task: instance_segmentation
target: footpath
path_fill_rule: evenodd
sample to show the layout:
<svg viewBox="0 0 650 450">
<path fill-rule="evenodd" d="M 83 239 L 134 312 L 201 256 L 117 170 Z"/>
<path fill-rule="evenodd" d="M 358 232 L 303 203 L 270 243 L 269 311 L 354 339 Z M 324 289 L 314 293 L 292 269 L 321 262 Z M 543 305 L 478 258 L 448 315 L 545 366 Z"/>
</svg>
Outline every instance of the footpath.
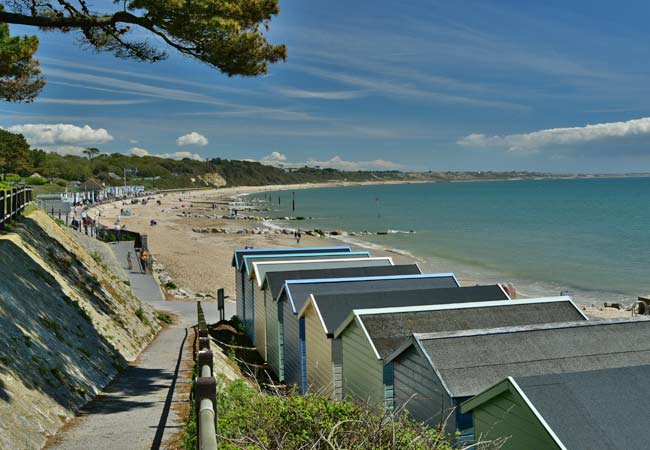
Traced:
<svg viewBox="0 0 650 450">
<path fill-rule="evenodd" d="M 51 444 L 46 448 L 54 450 L 151 450 L 166 449 L 165 442 L 172 436 L 181 430 L 183 425 L 174 411 L 173 404 L 188 401 L 187 394 L 177 395 L 178 386 L 189 383 L 191 372 L 182 369 L 190 364 L 191 354 L 183 349 L 192 337 L 191 326 L 196 323 L 196 302 L 166 301 L 155 279 L 150 273 L 141 274 L 134 255 L 134 267 L 130 272 L 127 267 L 127 251 L 135 255 L 132 242 L 123 242 L 111 246 L 119 261 L 123 263 L 135 295 L 141 300 L 159 310 L 173 313 L 176 317 L 175 323 L 164 328 L 150 345 L 106 389 L 78 413 L 72 424 L 59 432 Z M 216 305 L 206 303 L 204 310 L 208 323 L 216 322 L 218 318 Z M 234 315 L 234 305 L 226 303 L 226 318 Z"/>
</svg>

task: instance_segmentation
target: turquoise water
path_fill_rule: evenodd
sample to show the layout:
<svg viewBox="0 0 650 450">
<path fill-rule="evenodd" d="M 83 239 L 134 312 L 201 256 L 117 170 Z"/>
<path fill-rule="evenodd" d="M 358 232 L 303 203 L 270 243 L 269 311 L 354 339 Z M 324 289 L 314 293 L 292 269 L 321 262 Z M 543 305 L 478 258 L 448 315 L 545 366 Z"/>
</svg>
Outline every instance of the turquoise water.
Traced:
<svg viewBox="0 0 650 450">
<path fill-rule="evenodd" d="M 404 250 L 425 261 L 425 268 L 438 271 L 451 270 L 481 282 L 513 281 L 522 293 L 530 295 L 557 295 L 560 290 L 570 290 L 577 301 L 631 300 L 640 294 L 650 293 L 650 240 L 650 178 L 619 178 L 614 179 L 545 180 L 339 187 L 296 191 L 296 211 L 291 211 L 291 192 L 273 193 L 272 215 L 277 216 L 310 216 L 314 219 L 283 224 L 292 227 L 355 231 L 416 231 L 412 234 L 397 233 L 359 238 L 373 245 Z M 253 196 L 263 199 L 264 193 Z M 278 194 L 282 203 L 277 205 Z"/>
</svg>

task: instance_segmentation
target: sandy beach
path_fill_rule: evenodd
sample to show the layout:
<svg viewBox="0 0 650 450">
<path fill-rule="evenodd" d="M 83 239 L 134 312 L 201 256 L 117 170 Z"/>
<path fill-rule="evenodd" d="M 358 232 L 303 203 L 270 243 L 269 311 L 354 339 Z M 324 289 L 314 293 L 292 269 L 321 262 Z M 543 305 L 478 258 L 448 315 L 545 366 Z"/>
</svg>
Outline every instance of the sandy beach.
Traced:
<svg viewBox="0 0 650 450">
<path fill-rule="evenodd" d="M 190 299 L 207 296 L 206 301 L 216 297 L 217 289 L 224 287 L 227 298 L 234 299 L 235 292 L 233 271 L 231 264 L 233 250 L 246 247 L 310 247 L 336 244 L 341 245 L 341 241 L 335 238 L 303 235 L 299 245 L 291 234 L 260 233 L 269 227 L 262 221 L 231 217 L 230 204 L 236 196 L 253 193 L 289 189 L 293 190 L 329 186 L 358 185 L 363 183 L 314 184 L 241 187 L 167 193 L 152 195 L 147 204 L 133 204 L 129 201 L 106 204 L 97 207 L 100 224 L 112 227 L 119 216 L 122 226 L 147 235 L 150 249 L 155 259 L 157 268 L 165 275 L 169 276 L 183 293 L 180 297 Z M 374 256 L 391 256 L 396 264 L 418 263 L 424 272 L 430 272 L 435 269 L 427 266 L 426 261 L 396 250 L 372 248 Z M 630 316 L 630 312 L 596 306 L 583 305 L 583 309 L 592 317 Z M 469 278 L 458 279 L 463 286 L 477 284 L 478 280 Z M 197 232 L 202 229 L 227 229 L 229 233 Z M 264 216 L 264 211 L 252 211 L 249 215 Z M 363 251 L 363 246 L 352 246 Z M 152 220 L 156 221 L 157 225 L 151 225 Z M 96 216 L 93 210 L 91 217 Z M 229 218 L 216 218 L 222 216 Z"/>
</svg>

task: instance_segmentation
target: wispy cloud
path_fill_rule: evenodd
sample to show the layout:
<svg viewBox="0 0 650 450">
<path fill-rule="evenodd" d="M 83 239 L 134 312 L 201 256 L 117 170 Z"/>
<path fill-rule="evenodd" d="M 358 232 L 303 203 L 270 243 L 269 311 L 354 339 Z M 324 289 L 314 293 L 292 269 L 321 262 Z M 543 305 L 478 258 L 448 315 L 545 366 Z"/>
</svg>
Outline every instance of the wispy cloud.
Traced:
<svg viewBox="0 0 650 450">
<path fill-rule="evenodd" d="M 140 104 L 150 102 L 147 100 L 120 100 L 98 99 L 73 99 L 51 98 L 40 98 L 36 99 L 36 103 L 53 104 L 76 105 L 82 105 L 86 106 L 90 105 L 97 106 L 111 106 Z"/>
<path fill-rule="evenodd" d="M 371 77 L 360 75 L 354 75 L 347 73 L 306 66 L 301 66 L 303 71 L 319 77 L 336 81 L 351 86 L 371 91 L 377 94 L 391 97 L 412 99 L 419 101 L 431 101 L 439 103 L 469 105 L 505 109 L 523 109 L 528 108 L 524 105 L 505 101 L 484 99 L 459 95 L 444 93 L 422 88 L 403 82 L 387 80 L 377 77 Z"/>
<path fill-rule="evenodd" d="M 287 97 L 294 98 L 309 99 L 332 100 L 347 100 L 359 98 L 367 95 L 367 91 L 361 91 L 357 90 L 353 91 L 315 91 L 293 88 L 277 88 L 276 90 Z"/>
<path fill-rule="evenodd" d="M 218 99 L 212 96 L 181 89 L 162 87 L 144 83 L 130 81 L 112 77 L 108 77 L 56 69 L 45 69 L 46 75 L 52 77 L 69 81 L 54 80 L 52 83 L 79 88 L 151 98 L 167 101 L 174 101 L 184 103 L 193 103 L 218 107 L 222 109 L 215 111 L 204 111 L 192 113 L 178 113 L 189 115 L 198 115 L 254 117 L 263 116 L 272 120 L 288 120 L 301 121 L 322 120 L 316 116 L 308 113 L 287 108 L 269 107 L 254 105 L 246 105 Z"/>
<path fill-rule="evenodd" d="M 285 154 L 275 151 L 259 160 L 263 164 L 275 166 L 279 167 L 296 168 L 307 166 L 314 167 L 332 168 L 349 171 L 364 170 L 400 170 L 405 168 L 405 166 L 391 161 L 380 159 L 365 161 L 353 161 L 344 159 L 337 155 L 327 160 L 320 160 L 311 158 L 302 162 L 291 162 Z"/>
<path fill-rule="evenodd" d="M 158 75 L 141 71 L 130 71 L 85 64 L 80 64 L 69 60 L 65 60 L 46 57 L 40 57 L 41 64 L 46 67 L 51 66 L 67 68 L 75 68 L 83 70 L 108 74 L 119 75 L 131 78 L 158 81 L 170 84 L 182 85 L 230 93 L 250 95 L 257 93 L 248 89 L 235 88 L 231 86 L 214 83 L 204 83 L 188 79 L 184 79 L 176 77 Z"/>
<path fill-rule="evenodd" d="M 524 134 L 498 135 L 489 136 L 484 134 L 471 134 L 459 140 L 458 144 L 469 147 L 505 149 L 511 152 L 518 152 L 535 151 L 551 145 L 561 145 L 576 144 L 609 138 L 617 138 L 650 134 L 650 118 L 642 118 L 623 122 L 616 122 L 593 124 L 580 127 L 556 128 L 540 130 Z"/>
</svg>

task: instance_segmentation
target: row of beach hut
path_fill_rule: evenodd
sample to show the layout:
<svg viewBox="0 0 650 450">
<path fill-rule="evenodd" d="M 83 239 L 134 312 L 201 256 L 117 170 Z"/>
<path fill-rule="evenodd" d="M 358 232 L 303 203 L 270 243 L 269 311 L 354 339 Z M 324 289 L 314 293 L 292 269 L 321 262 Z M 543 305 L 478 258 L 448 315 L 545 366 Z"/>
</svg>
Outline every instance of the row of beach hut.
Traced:
<svg viewBox="0 0 650 450">
<path fill-rule="evenodd" d="M 589 407 L 607 407 L 594 399 L 600 397 L 610 402 L 615 395 L 597 380 L 632 379 L 645 384 L 650 363 L 650 320 L 637 318 L 590 321 L 568 296 L 512 300 L 500 284 L 462 287 L 453 273 L 423 274 L 417 264 L 395 264 L 391 257 L 373 257 L 368 251 L 354 251 L 347 246 L 307 248 L 236 249 L 232 262 L 235 272 L 237 313 L 245 331 L 278 380 L 303 392 L 317 391 L 337 400 L 347 398 L 379 404 L 388 410 L 406 410 L 412 417 L 433 427 L 441 425 L 464 441 L 506 439 L 503 449 L 641 449 L 647 446 L 634 446 L 632 437 L 617 441 L 613 431 L 610 437 L 604 429 L 625 411 L 593 413 Z M 648 435 L 632 421 L 625 421 L 627 433 Z M 590 439 L 576 436 L 575 428 L 582 424 Z M 646 417 L 650 406 L 643 406 Z"/>
</svg>

